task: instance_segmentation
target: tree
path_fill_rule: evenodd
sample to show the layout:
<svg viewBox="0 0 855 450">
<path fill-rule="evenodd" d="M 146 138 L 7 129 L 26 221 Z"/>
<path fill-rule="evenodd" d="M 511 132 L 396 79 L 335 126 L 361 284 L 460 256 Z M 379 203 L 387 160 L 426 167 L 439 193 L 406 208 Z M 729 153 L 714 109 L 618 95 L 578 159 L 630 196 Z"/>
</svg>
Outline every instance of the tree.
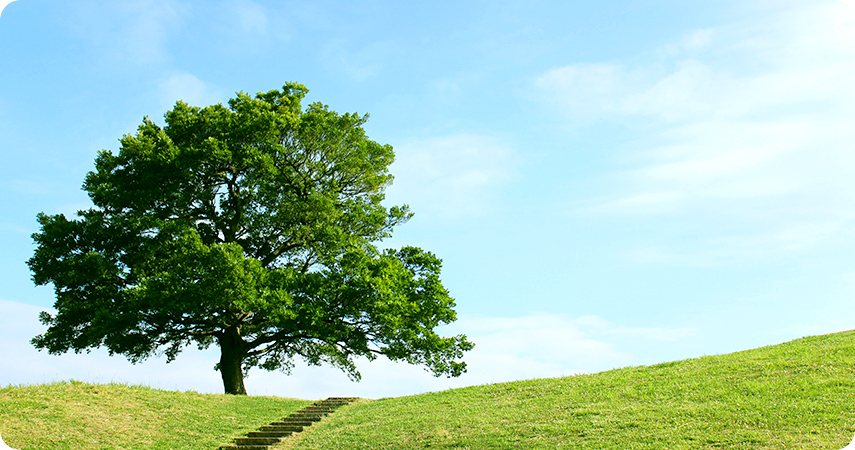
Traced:
<svg viewBox="0 0 855 450">
<path fill-rule="evenodd" d="M 289 371 L 297 357 L 312 365 L 328 363 L 359 379 L 354 358 L 384 356 L 392 360 L 424 365 L 436 375 L 460 376 L 465 370 L 462 354 L 474 346 L 462 335 L 441 338 L 434 328 L 455 321 L 454 302 L 440 280 L 441 261 L 433 254 L 414 247 L 380 251 L 376 245 L 412 216 L 407 206 L 383 207 L 384 190 L 393 181 L 388 169 L 394 158 L 392 147 L 369 140 L 362 127 L 369 116 L 336 113 L 320 102 L 301 108 L 307 88 L 291 82 L 281 89 L 251 96 L 241 92 L 227 103 L 198 108 L 179 101 L 165 116 L 165 128 L 145 118 L 135 135 L 124 135 L 118 155 L 101 150 L 83 185 L 95 206 L 72 218 L 39 214 L 40 232 L 33 235 L 37 249 L 28 263 L 36 285 L 53 284 L 56 293 L 55 314 L 42 313 L 40 319 L 49 328 L 31 342 L 52 354 L 103 347 L 134 362 L 163 353 L 170 362 L 188 345 L 220 347 L 221 357 L 215 369 L 220 371 L 226 394 L 245 394 L 244 377 L 251 367 Z"/>
</svg>

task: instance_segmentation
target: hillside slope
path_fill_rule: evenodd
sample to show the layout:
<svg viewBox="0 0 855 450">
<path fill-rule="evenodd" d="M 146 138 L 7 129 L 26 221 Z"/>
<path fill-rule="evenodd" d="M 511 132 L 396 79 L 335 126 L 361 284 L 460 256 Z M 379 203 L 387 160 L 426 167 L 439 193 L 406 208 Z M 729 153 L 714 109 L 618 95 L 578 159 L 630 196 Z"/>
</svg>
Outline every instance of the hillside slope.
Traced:
<svg viewBox="0 0 855 450">
<path fill-rule="evenodd" d="M 150 388 L 117 384 L 95 385 L 77 382 L 33 386 L 0 388 L 0 433 L 6 444 L 17 450 L 194 450 L 215 449 L 221 444 L 308 405 L 309 401 L 264 397 L 232 396 L 163 391 Z"/>
<path fill-rule="evenodd" d="M 499 449 L 503 448 L 644 449 L 840 449 L 851 440 L 855 429 L 855 331 L 807 338 L 779 345 L 725 355 L 564 378 L 533 380 L 466 388 L 416 396 L 365 401 L 343 409 L 326 426 L 313 428 L 292 439 L 284 448 L 299 449 Z"/>
</svg>

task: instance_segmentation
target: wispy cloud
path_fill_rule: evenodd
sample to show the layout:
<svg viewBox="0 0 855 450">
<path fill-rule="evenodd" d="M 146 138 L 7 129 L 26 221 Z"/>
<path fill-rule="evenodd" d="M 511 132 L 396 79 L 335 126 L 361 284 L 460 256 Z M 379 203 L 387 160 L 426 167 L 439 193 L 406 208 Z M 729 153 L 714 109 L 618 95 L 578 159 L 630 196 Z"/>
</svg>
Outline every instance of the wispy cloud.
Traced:
<svg viewBox="0 0 855 450">
<path fill-rule="evenodd" d="M 692 328 L 627 327 L 619 325 L 595 316 L 572 317 L 565 315 L 541 312 L 515 317 L 463 317 L 439 331 L 446 335 L 465 334 L 477 346 L 463 357 L 469 370 L 459 378 L 435 378 L 420 367 L 379 359 L 373 362 L 361 361 L 359 366 L 364 378 L 360 383 L 348 383 L 343 376 L 327 368 L 296 368 L 291 378 L 280 379 L 279 384 L 290 383 L 294 388 L 313 390 L 312 379 L 332 393 L 331 388 L 347 386 L 348 392 L 371 398 L 382 396 L 397 396 L 469 386 L 527 379 L 558 377 L 597 372 L 631 365 L 661 361 L 641 361 L 633 355 L 638 346 L 654 346 L 697 338 L 698 332 Z M 259 377 L 274 376 L 260 373 Z"/>
<path fill-rule="evenodd" d="M 332 73 L 349 82 L 363 82 L 377 76 L 394 64 L 395 56 L 400 55 L 402 51 L 399 43 L 390 41 L 380 41 L 357 47 L 350 39 L 335 39 L 330 41 L 322 48 L 321 53 L 322 60 Z"/>
<path fill-rule="evenodd" d="M 14 370 L 4 370 L 0 377 L 0 386 L 15 384 L 33 384 L 74 379 L 98 383 L 123 382 L 148 385 L 164 389 L 185 390 L 197 390 L 203 392 L 217 392 L 219 374 L 211 370 L 218 358 L 213 352 L 188 351 L 172 364 L 165 364 L 164 360 L 158 358 L 135 366 L 121 357 L 110 357 L 105 350 L 99 349 L 86 353 L 56 356 L 37 351 L 29 342 L 33 337 L 44 332 L 45 327 L 38 322 L 38 314 L 47 308 L 0 300 L 0 352 L 0 361 L 17 361 Z"/>
<path fill-rule="evenodd" d="M 261 5 L 250 0 L 243 0 L 236 2 L 227 2 L 227 10 L 234 15 L 242 31 L 246 33 L 250 33 L 265 34 L 268 29 L 268 14 L 266 9 Z"/>
<path fill-rule="evenodd" d="M 358 363 L 364 379 L 358 383 L 350 382 L 340 371 L 327 367 L 307 367 L 298 363 L 290 376 L 279 372 L 251 371 L 246 385 L 253 394 L 317 398 L 332 395 L 357 395 L 372 398 L 403 395 L 458 387 L 524 379 L 565 376 L 598 371 L 640 363 L 625 348 L 640 344 L 655 345 L 695 337 L 696 331 L 690 328 L 638 328 L 621 326 L 594 316 L 572 317 L 547 313 L 534 313 L 519 317 L 465 317 L 439 331 L 446 335 L 465 333 L 477 346 L 465 356 L 469 371 L 459 378 L 435 378 L 420 367 L 379 359 L 373 362 L 363 360 Z M 36 351 L 28 341 L 45 329 L 37 320 L 40 307 L 0 300 L 0 359 L 19 361 L 16 371 L 0 373 L 0 385 L 47 382 L 74 379 L 99 383 L 122 382 L 147 385 L 165 389 L 221 393 L 222 384 L 213 366 L 219 358 L 217 349 L 202 351 L 190 348 L 169 365 L 162 359 L 153 359 L 133 366 L 120 356 L 110 357 L 101 349 L 89 353 L 54 356 Z"/>
<path fill-rule="evenodd" d="M 773 248 L 784 250 L 817 243 L 836 234 L 852 234 L 855 202 L 855 128 L 855 93 L 850 86 L 855 76 L 855 16 L 848 2 L 826 1 L 780 10 L 767 20 L 694 31 L 658 52 L 652 61 L 634 66 L 608 63 L 574 64 L 553 69 L 539 78 L 536 85 L 565 116 L 570 126 L 577 128 L 597 123 L 612 123 L 644 130 L 645 140 L 632 143 L 632 154 L 621 154 L 610 177 L 612 189 L 584 202 L 582 213 L 606 213 L 619 216 L 653 214 L 683 217 L 700 229 L 741 222 L 765 239 L 748 236 L 712 236 L 705 244 L 725 254 Z M 831 231 L 799 240 L 777 239 L 792 230 L 826 230 L 829 223 L 836 224 Z"/>
<path fill-rule="evenodd" d="M 283 11 L 268 4 L 251 0 L 226 0 L 217 2 L 210 6 L 202 5 L 210 10 L 216 17 L 213 23 L 215 30 L 210 34 L 218 39 L 216 45 L 222 51 L 226 50 L 244 58 L 251 56 L 262 58 L 269 58 L 269 53 L 290 41 L 294 28 L 294 22 L 298 22 L 299 18 L 293 17 L 291 8 L 287 8 Z"/>
<path fill-rule="evenodd" d="M 177 33 L 187 10 L 184 4 L 171 0 L 146 0 L 134 2 L 112 2 L 97 0 L 77 2 L 70 5 L 68 27 L 96 48 L 101 49 L 104 58 L 109 59 L 111 64 L 123 64 L 140 65 L 168 62 L 172 57 L 167 48 L 169 39 Z"/>
<path fill-rule="evenodd" d="M 391 169 L 396 178 L 388 196 L 390 203 L 408 203 L 418 214 L 446 218 L 456 218 L 480 215 L 490 210 L 503 185 L 515 177 L 515 157 L 511 148 L 497 139 L 473 134 L 465 134 L 428 139 L 403 144 L 396 147 L 396 160 Z"/>
<path fill-rule="evenodd" d="M 208 84 L 191 73 L 183 72 L 178 72 L 161 79 L 157 87 L 161 105 L 161 110 L 165 111 L 172 108 L 177 101 L 181 100 L 191 105 L 203 107 L 222 101 L 223 97 Z"/>
</svg>

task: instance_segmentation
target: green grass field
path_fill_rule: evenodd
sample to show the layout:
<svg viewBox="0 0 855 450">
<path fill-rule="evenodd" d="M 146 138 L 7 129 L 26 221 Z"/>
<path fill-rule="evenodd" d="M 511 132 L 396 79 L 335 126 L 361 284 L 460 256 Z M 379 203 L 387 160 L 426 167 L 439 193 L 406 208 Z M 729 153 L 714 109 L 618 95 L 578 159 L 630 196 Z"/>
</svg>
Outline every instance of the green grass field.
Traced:
<svg viewBox="0 0 855 450">
<path fill-rule="evenodd" d="M 731 354 L 564 378 L 523 381 L 466 388 L 414 396 L 358 402 L 338 410 L 331 418 L 289 439 L 280 449 L 545 449 L 554 448 L 595 449 L 840 449 L 850 441 L 855 427 L 855 331 L 801 339 L 784 344 Z M 211 449 L 301 407 L 308 403 L 289 399 L 173 393 L 138 387 L 70 383 L 0 389 L 0 432 L 8 444 L 17 449 Z"/>
<path fill-rule="evenodd" d="M 20 450 L 147 450 L 184 450 L 215 449 L 222 444 L 301 408 L 312 402 L 299 400 L 265 397 L 232 396 L 163 391 L 142 387 L 117 384 L 99 385 L 71 382 L 27 387 L 11 387 L 0 389 L 0 434 L 10 447 Z"/>
<path fill-rule="evenodd" d="M 855 430 L 855 332 L 807 338 L 775 346 L 731 354 L 566 378 L 534 380 L 482 386 L 409 397 L 385 399 L 362 403 L 342 409 L 330 423 L 301 434 L 286 446 L 293 449 L 403 449 L 420 448 L 443 449 L 545 449 L 558 448 L 589 449 L 839 449 L 849 443 Z"/>
</svg>

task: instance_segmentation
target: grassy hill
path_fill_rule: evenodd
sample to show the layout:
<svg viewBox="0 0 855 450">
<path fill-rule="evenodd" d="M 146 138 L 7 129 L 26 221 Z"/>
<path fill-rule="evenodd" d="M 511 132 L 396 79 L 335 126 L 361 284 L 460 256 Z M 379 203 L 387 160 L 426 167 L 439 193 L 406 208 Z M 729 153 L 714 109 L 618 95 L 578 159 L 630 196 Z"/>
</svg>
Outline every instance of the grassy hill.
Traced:
<svg viewBox="0 0 855 450">
<path fill-rule="evenodd" d="M 291 441 L 286 449 L 403 449 L 420 448 L 443 449 L 561 449 L 841 449 L 851 440 L 855 429 L 855 332 L 846 333 L 806 338 L 784 344 L 731 354 L 566 378 L 513 382 L 361 403 L 341 410 L 329 424 L 305 432 Z"/>
<path fill-rule="evenodd" d="M 421 395 L 359 402 L 339 410 L 332 418 L 291 438 L 281 449 L 500 449 L 504 448 L 643 449 L 840 449 L 850 441 L 855 430 L 855 331 L 795 340 L 789 343 L 726 355 L 563 378 L 523 381 L 467 388 Z M 209 449 L 306 405 L 304 401 L 258 397 L 237 397 L 169 392 L 131 386 L 66 383 L 49 385 L 0 389 L 0 431 L 8 444 L 17 449 Z"/>
<path fill-rule="evenodd" d="M 231 396 L 155 390 L 150 388 L 117 384 L 99 385 L 72 382 L 36 386 L 0 388 L 0 434 L 10 447 L 20 450 L 194 450 L 215 449 L 220 445 L 311 403 L 307 401 L 266 397 Z"/>
</svg>

